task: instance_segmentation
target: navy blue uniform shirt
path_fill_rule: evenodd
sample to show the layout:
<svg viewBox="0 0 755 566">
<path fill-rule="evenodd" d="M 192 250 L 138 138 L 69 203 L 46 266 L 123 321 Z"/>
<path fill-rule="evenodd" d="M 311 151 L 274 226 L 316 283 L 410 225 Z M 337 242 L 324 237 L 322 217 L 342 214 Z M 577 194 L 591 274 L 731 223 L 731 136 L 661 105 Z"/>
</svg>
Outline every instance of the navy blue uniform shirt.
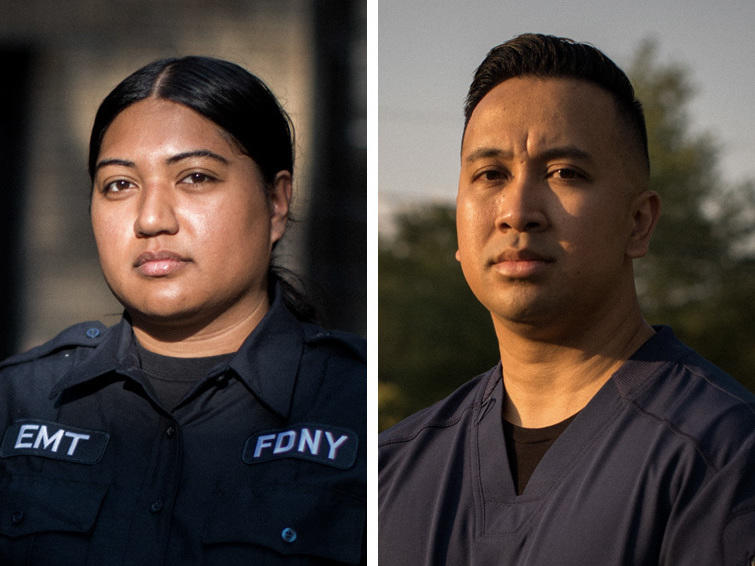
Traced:
<svg viewBox="0 0 755 566">
<path fill-rule="evenodd" d="M 441 402 L 402 421 L 380 436 L 379 539 L 381 566 L 480 565 L 529 566 L 658 565 L 755 566 L 755 396 L 675 339 L 670 329 L 662 328 L 614 375 L 560 435 L 536 467 L 523 493 L 518 496 L 512 480 L 501 422 L 501 409 L 504 396 L 501 365 L 469 382 Z"/>
<path fill-rule="evenodd" d="M 0 565 L 161 565 L 308 564 L 359 563 L 364 553 L 366 478 L 366 390 L 363 340 L 345 333 L 329 332 L 295 319 L 277 297 L 268 313 L 230 362 L 215 368 L 195 386 L 171 413 L 161 406 L 139 364 L 132 328 L 126 319 L 108 330 L 98 323 L 75 325 L 47 344 L 3 362 L 0 370 Z"/>
</svg>

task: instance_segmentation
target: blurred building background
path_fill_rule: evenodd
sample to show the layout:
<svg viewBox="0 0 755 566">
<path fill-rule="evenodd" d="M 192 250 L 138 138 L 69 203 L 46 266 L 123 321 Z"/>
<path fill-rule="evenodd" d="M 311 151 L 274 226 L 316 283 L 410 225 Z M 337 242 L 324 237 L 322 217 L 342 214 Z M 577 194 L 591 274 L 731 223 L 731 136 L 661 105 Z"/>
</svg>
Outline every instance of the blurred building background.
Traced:
<svg viewBox="0 0 755 566">
<path fill-rule="evenodd" d="M 0 94 L 0 163 L 3 174 L 0 195 L 0 242 L 3 252 L 0 313 L 0 354 L 4 356 L 44 341 L 75 321 L 98 319 L 113 325 L 123 309 L 111 296 L 100 273 L 88 217 L 89 182 L 86 163 L 89 130 L 100 101 L 123 77 L 156 58 L 197 54 L 219 57 L 238 63 L 264 79 L 288 111 L 296 127 L 295 221 L 282 253 L 283 263 L 315 285 L 314 294 L 322 301 L 325 325 L 366 333 L 366 1 L 320 0 L 128 0 L 107 3 L 91 0 L 29 0 L 22 2 L 0 0 L 0 59 L 4 82 Z"/>
</svg>

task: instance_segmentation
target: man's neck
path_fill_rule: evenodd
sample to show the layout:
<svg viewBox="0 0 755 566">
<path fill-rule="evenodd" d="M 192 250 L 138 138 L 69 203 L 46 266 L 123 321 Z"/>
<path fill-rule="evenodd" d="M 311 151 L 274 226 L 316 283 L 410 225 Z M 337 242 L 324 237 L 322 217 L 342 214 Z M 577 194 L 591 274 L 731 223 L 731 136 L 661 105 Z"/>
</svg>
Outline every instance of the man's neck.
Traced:
<svg viewBox="0 0 755 566">
<path fill-rule="evenodd" d="M 528 428 L 539 428 L 553 425 L 579 412 L 632 354 L 653 335 L 654 331 L 643 319 L 638 308 L 634 308 L 624 316 L 612 316 L 580 332 L 568 332 L 561 340 L 550 338 L 546 341 L 517 331 L 515 327 L 494 320 L 498 337 L 506 399 L 504 405 L 504 418 L 511 423 Z"/>
</svg>

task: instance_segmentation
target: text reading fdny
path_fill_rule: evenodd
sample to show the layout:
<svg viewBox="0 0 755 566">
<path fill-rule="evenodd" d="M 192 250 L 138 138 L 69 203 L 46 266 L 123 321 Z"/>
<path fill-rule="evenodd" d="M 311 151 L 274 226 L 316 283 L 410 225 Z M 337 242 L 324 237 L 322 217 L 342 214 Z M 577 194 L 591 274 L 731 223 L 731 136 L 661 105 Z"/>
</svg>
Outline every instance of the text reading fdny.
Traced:
<svg viewBox="0 0 755 566">
<path fill-rule="evenodd" d="M 242 458 L 245 463 L 252 464 L 286 458 L 304 459 L 343 469 L 351 467 L 356 460 L 358 443 L 357 435 L 351 431 L 329 426 L 314 424 L 298 424 L 285 429 L 259 432 L 248 438 L 245 444 Z"/>
</svg>

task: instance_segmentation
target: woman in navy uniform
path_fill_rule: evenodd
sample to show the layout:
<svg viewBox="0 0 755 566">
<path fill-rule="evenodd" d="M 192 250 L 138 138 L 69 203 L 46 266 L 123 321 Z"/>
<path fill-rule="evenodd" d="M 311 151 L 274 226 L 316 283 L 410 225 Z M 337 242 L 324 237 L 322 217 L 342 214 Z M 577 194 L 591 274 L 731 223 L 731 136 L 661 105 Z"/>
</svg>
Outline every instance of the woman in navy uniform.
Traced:
<svg viewBox="0 0 755 566">
<path fill-rule="evenodd" d="M 91 218 L 102 269 L 109 287 L 126 309 L 121 322 L 110 328 L 89 322 L 67 329 L 49 343 L 9 359 L 0 365 L 0 564 L 224 564 L 352 564 L 364 561 L 366 437 L 365 347 L 360 337 L 325 330 L 309 322 L 309 311 L 271 266 L 271 252 L 286 230 L 292 188 L 293 136 L 289 118 L 262 81 L 234 64 L 210 58 L 188 57 L 157 61 L 131 74 L 106 97 L 97 113 L 90 141 Z"/>
</svg>

